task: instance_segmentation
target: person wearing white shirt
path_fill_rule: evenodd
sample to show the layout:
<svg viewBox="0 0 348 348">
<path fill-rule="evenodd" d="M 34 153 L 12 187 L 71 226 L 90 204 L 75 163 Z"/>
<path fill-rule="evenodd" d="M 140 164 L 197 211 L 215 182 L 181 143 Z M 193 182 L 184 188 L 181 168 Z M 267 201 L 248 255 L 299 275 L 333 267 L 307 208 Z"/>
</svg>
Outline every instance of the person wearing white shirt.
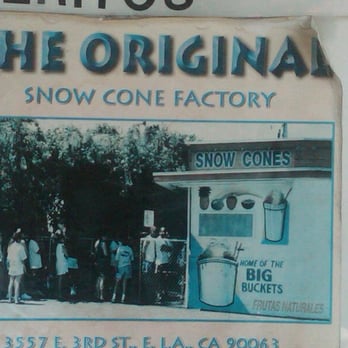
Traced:
<svg viewBox="0 0 348 348">
<path fill-rule="evenodd" d="M 28 247 L 29 255 L 29 261 L 30 269 L 34 271 L 42 268 L 42 261 L 41 257 L 39 244 L 37 242 L 34 238 L 31 238 L 29 241 Z"/>
<path fill-rule="evenodd" d="M 21 242 L 22 236 L 21 229 L 17 229 L 12 238 L 9 244 L 7 251 L 8 272 L 10 279 L 8 287 L 8 294 L 9 302 L 13 302 L 13 289 L 14 291 L 14 300 L 16 304 L 20 303 L 20 286 L 23 274 L 25 273 L 25 266 L 24 262 L 27 258 L 27 254 L 25 248 Z"/>
</svg>

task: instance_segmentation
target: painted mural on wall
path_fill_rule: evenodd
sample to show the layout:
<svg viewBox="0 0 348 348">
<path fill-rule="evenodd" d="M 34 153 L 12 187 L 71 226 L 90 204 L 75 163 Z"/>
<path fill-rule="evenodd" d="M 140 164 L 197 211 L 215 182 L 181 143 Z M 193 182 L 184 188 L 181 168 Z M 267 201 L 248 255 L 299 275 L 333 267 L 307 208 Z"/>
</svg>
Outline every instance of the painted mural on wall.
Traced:
<svg viewBox="0 0 348 348">
<path fill-rule="evenodd" d="M 330 321 L 331 311 L 330 293 L 331 289 L 332 227 L 331 213 L 333 201 L 332 182 L 332 139 L 299 140 L 294 137 L 265 141 L 245 141 L 233 143 L 225 142 L 204 144 L 197 142 L 188 146 L 190 170 L 179 175 L 163 174 L 170 183 L 186 187 L 191 191 L 190 210 L 189 243 L 190 247 L 189 264 L 188 307 L 245 314 Z"/>
</svg>

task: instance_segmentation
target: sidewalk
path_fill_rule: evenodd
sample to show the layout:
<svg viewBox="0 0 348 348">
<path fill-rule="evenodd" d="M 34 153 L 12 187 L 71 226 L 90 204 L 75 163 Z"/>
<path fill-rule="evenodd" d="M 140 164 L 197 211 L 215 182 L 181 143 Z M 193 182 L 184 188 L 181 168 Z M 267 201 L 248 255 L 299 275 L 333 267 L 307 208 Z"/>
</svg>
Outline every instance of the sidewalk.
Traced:
<svg viewBox="0 0 348 348">
<path fill-rule="evenodd" d="M 81 302 L 73 303 L 65 302 L 49 299 L 50 300 L 32 301 L 25 301 L 21 304 L 8 303 L 7 300 L 0 300 L 0 320 L 25 320 L 29 319 L 36 320 L 120 320 L 137 320 L 142 321 L 146 320 L 153 321 L 159 320 L 178 321 L 237 321 L 244 321 L 251 320 L 249 316 L 227 313 L 202 311 L 198 309 L 189 309 L 181 307 L 175 307 L 148 305 L 140 305 L 105 302 L 100 303 L 96 302 Z M 258 320 L 265 320 L 265 318 L 258 318 Z"/>
</svg>

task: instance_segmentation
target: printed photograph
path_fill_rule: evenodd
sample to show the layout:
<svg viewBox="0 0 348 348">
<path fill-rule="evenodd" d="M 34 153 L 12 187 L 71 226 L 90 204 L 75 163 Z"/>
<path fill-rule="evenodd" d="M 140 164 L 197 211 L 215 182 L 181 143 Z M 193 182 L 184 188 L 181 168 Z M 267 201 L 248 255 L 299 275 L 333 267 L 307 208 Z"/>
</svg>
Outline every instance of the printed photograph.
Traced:
<svg viewBox="0 0 348 348">
<path fill-rule="evenodd" d="M 30 319 L 85 318 L 177 320 L 233 320 L 310 321 L 331 322 L 333 174 L 333 145 L 335 133 L 334 123 L 178 121 L 90 119 L 11 118 L 1 117 L 0 122 L 1 179 L 0 276 L 0 295 L 1 319 L 26 318 Z"/>
</svg>

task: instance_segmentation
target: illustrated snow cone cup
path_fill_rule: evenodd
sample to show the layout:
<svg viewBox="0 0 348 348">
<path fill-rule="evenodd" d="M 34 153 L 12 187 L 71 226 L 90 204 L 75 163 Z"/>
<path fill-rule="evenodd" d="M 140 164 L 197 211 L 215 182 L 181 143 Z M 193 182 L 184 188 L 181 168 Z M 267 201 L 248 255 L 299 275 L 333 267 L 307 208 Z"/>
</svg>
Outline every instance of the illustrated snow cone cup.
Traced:
<svg viewBox="0 0 348 348">
<path fill-rule="evenodd" d="M 201 302 L 213 306 L 228 306 L 234 302 L 235 291 L 238 265 L 237 260 L 238 254 L 241 249 L 241 245 L 236 244 L 235 251 L 233 255 L 229 252 L 225 245 L 221 243 L 212 242 L 204 252 L 199 257 L 197 262 L 198 266 L 199 284 L 199 298 Z"/>
<path fill-rule="evenodd" d="M 265 200 L 263 204 L 264 210 L 264 218 L 265 238 L 270 241 L 277 242 L 282 240 L 284 232 L 284 228 L 285 214 L 287 206 L 287 197 L 290 192 L 290 190 L 284 198 L 283 194 L 277 191 L 273 191 Z"/>
</svg>

